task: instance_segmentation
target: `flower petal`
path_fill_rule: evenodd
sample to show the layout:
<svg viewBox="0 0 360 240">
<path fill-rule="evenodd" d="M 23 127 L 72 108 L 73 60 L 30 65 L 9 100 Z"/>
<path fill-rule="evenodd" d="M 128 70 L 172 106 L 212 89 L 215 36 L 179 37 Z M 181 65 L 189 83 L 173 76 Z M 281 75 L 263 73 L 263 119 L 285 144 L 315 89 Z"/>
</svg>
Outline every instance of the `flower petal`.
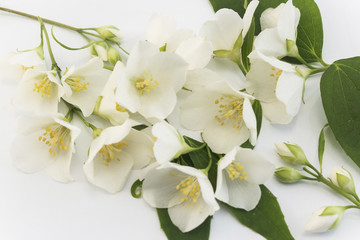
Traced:
<svg viewBox="0 0 360 240">
<path fill-rule="evenodd" d="M 159 14 L 153 14 L 149 20 L 148 22 L 147 29 L 146 39 L 150 42 L 154 44 L 159 48 L 163 46 L 167 41 L 174 33 L 176 28 L 176 24 L 175 19 L 171 16 Z"/>
<path fill-rule="evenodd" d="M 274 28 L 270 28 L 272 29 L 266 29 L 261 32 L 260 33 L 256 38 L 254 44 L 254 46 L 255 50 L 260 52 L 267 56 L 280 57 L 285 56 L 287 53 L 286 44 L 285 39 L 281 39 L 281 38 L 278 32 L 278 29 Z"/>
</svg>

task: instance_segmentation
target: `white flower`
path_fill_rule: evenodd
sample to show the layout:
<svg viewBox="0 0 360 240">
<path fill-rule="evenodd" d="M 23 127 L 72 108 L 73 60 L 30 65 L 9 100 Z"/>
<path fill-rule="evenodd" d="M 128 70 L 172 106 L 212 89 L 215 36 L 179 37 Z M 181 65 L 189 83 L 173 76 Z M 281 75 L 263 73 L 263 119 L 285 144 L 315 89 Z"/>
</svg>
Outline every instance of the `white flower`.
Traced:
<svg viewBox="0 0 360 240">
<path fill-rule="evenodd" d="M 200 35 L 206 37 L 207 40 L 211 41 L 213 45 L 215 50 L 233 50 L 235 43 L 241 34 L 243 39 L 246 35 L 250 27 L 253 15 L 259 2 L 258 0 L 252 0 L 248 6 L 245 14 L 243 19 L 234 11 L 230 9 L 221 9 L 215 13 L 215 20 L 208 21 L 204 24 L 200 30 Z"/>
<path fill-rule="evenodd" d="M 241 208 L 249 211 L 256 207 L 261 197 L 261 192 L 259 184 L 262 184 L 271 177 L 274 171 L 274 165 L 269 162 L 253 150 L 236 147 L 225 155 L 218 163 L 217 188 L 215 193 L 215 197 L 220 200 L 236 208 Z"/>
<path fill-rule="evenodd" d="M 287 47 L 287 40 L 292 40 L 290 41 L 296 42 L 296 34 L 297 26 L 299 22 L 300 18 L 300 10 L 293 6 L 292 0 L 288 0 L 286 4 L 282 2 L 276 9 L 270 8 L 263 12 L 260 19 L 261 26 L 263 31 L 259 34 L 255 40 L 254 46 L 256 50 L 257 50 L 268 56 L 280 57 L 286 56 L 288 52 Z"/>
<path fill-rule="evenodd" d="M 152 129 L 152 133 L 155 138 L 154 149 L 154 154 L 157 161 L 161 164 L 168 162 L 178 157 L 183 154 L 187 153 L 195 149 L 189 146 L 179 132 L 172 126 L 164 121 L 154 124 Z"/>
<path fill-rule="evenodd" d="M 234 90 L 223 81 L 209 84 L 201 90 L 194 91 L 185 101 L 180 107 L 180 120 L 184 127 L 190 130 L 203 130 L 202 136 L 204 140 L 215 153 L 227 153 L 236 146 L 240 145 L 249 139 L 251 144 L 255 145 L 257 136 L 256 129 L 256 118 L 251 105 L 250 100 L 252 97 L 244 93 Z"/>
<path fill-rule="evenodd" d="M 219 209 L 219 207 L 215 199 L 212 187 L 206 175 L 200 170 L 190 167 L 169 163 L 151 171 L 146 176 L 143 185 L 143 199 L 151 206 L 157 208 L 168 208 L 168 212 L 171 220 L 182 232 L 188 232 L 200 225 L 205 219 Z"/>
<path fill-rule="evenodd" d="M 332 229 L 336 227 L 340 222 L 344 213 L 345 209 L 344 207 L 338 206 L 331 206 L 329 207 L 323 207 L 314 212 L 311 219 L 305 228 L 305 231 L 314 232 L 324 232 Z"/>
<path fill-rule="evenodd" d="M 24 52 L 11 52 L 2 57 L 0 61 L 0 68 L 1 74 L 5 75 L 5 76 L 13 79 L 20 80 L 26 71 L 30 69 L 42 71 L 46 70 L 45 62 L 39 55 L 36 51 L 26 51 Z"/>
<path fill-rule="evenodd" d="M 124 123 L 129 117 L 128 110 L 120 105 L 116 102 L 116 95 L 117 81 L 120 75 L 121 71 L 119 68 L 121 68 L 121 65 L 115 65 L 114 69 L 101 94 L 100 99 L 94 110 L 94 113 L 110 121 L 114 125 L 120 125 Z"/>
<path fill-rule="evenodd" d="M 106 43 L 96 43 L 98 44 L 94 44 L 89 48 L 91 49 L 91 53 L 93 56 L 97 56 L 104 61 L 107 61 L 108 59 L 107 48 L 105 44 Z"/>
<path fill-rule="evenodd" d="M 132 129 L 130 121 L 126 121 L 123 125 L 110 127 L 103 130 L 99 136 L 94 139 L 90 147 L 88 159 L 84 165 L 84 171 L 87 178 L 91 183 L 112 193 L 120 191 L 123 187 L 129 174 L 132 169 L 140 169 L 148 165 L 153 157 L 152 148 L 153 142 L 149 136 L 139 131 Z"/>
<path fill-rule="evenodd" d="M 25 72 L 19 84 L 14 97 L 13 102 L 14 106 L 22 110 L 32 111 L 37 112 L 52 112 L 56 113 L 58 110 L 58 104 L 62 95 L 64 94 L 63 88 L 60 84 L 60 80 L 58 80 L 56 76 L 56 72 L 52 71 L 39 71 L 31 69 Z"/>
<path fill-rule="evenodd" d="M 336 167 L 332 169 L 330 180 L 331 178 L 331 182 L 346 192 L 352 195 L 356 195 L 356 193 L 354 181 L 352 176 L 349 171 L 348 171 L 345 169 L 340 167 Z"/>
<path fill-rule="evenodd" d="M 185 77 L 187 65 L 180 57 L 173 53 L 161 52 L 151 43 L 140 41 L 130 55 L 125 70 L 119 69 L 120 73 L 119 84 L 117 90 L 117 99 L 120 105 L 132 112 L 138 112 L 146 118 L 150 118 L 165 119 L 173 110 L 177 102 L 176 94 L 182 87 L 185 81 Z M 122 65 L 122 62 L 116 63 Z"/>
<path fill-rule="evenodd" d="M 202 68 L 206 66 L 210 60 L 212 55 L 213 49 L 212 44 L 208 41 L 201 37 L 196 37 L 194 33 L 190 30 L 186 29 L 176 29 L 176 23 L 174 18 L 166 15 L 154 14 L 150 19 L 148 23 L 147 32 L 147 40 L 155 45 L 159 48 L 166 46 L 166 51 L 175 53 L 182 57 L 189 65 L 188 69 Z"/>
<path fill-rule="evenodd" d="M 12 146 L 11 156 L 17 168 L 27 173 L 31 173 L 39 171 L 45 168 L 47 172 L 54 180 L 62 182 L 68 182 L 74 180 L 70 175 L 70 168 L 72 153 L 75 151 L 74 146 L 74 141 L 80 133 L 79 129 L 63 119 L 65 118 L 60 115 L 52 115 L 50 116 L 28 116 L 20 118 L 18 122 L 18 128 L 19 134 L 14 139 Z"/>
<path fill-rule="evenodd" d="M 105 85 L 109 75 L 109 71 L 103 68 L 103 62 L 100 58 L 96 57 L 91 59 L 88 63 L 78 68 L 72 67 L 64 74 L 61 80 L 65 90 L 64 100 L 78 107 L 82 112 L 85 117 L 89 116 L 93 111 L 96 104 L 97 100 L 101 93 Z"/>
<path fill-rule="evenodd" d="M 290 64 L 281 61 L 273 57 L 268 57 L 257 51 L 253 51 L 249 56 L 251 63 L 251 68 L 247 75 L 246 89 L 248 93 L 252 94 L 255 98 L 261 101 L 264 115 L 270 122 L 275 123 L 286 124 L 290 122 L 294 116 L 298 113 L 301 103 L 302 92 L 304 79 L 297 74 L 295 67 Z"/>
</svg>

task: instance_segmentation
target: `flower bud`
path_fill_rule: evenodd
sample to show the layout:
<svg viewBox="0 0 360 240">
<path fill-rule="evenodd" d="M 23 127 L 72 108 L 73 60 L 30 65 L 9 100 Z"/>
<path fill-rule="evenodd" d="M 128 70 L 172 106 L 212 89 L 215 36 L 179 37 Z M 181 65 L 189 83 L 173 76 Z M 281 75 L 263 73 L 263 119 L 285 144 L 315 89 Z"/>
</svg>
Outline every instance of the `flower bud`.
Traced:
<svg viewBox="0 0 360 240">
<path fill-rule="evenodd" d="M 106 45 L 105 43 L 95 43 L 97 44 L 93 44 L 90 49 L 93 56 L 97 56 L 103 60 L 103 61 L 107 61 L 108 60 L 108 56 L 107 52 Z"/>
<path fill-rule="evenodd" d="M 283 143 L 275 143 L 279 156 L 286 162 L 290 164 L 297 165 L 306 165 L 309 163 L 303 151 L 299 146 L 295 144 Z"/>
<path fill-rule="evenodd" d="M 341 206 L 331 206 L 327 207 L 323 207 L 314 212 L 310 221 L 305 228 L 305 231 L 314 232 L 324 232 L 333 229 L 338 225 L 341 220 L 343 215 L 346 208 Z"/>
<path fill-rule="evenodd" d="M 299 55 L 298 46 L 297 48 L 296 41 L 292 40 L 286 39 L 286 45 L 287 51 L 287 55 L 291 57 L 298 57 Z"/>
<path fill-rule="evenodd" d="M 343 168 L 339 167 L 336 167 L 332 170 L 330 180 L 331 178 L 331 182 L 346 192 L 352 195 L 356 195 L 356 193 L 354 181 L 352 175 L 348 171 Z"/>
<path fill-rule="evenodd" d="M 122 39 L 122 35 L 121 35 L 119 30 L 118 28 L 114 26 L 108 25 L 109 26 L 104 26 L 96 28 L 95 27 L 95 31 L 99 33 L 102 37 L 114 40 L 115 41 L 120 41 Z"/>
<path fill-rule="evenodd" d="M 109 47 L 109 48 L 107 52 L 107 56 L 108 60 L 110 63 L 111 64 L 115 66 L 115 65 L 117 62 L 122 60 L 120 55 L 118 51 L 114 48 L 113 47 Z"/>
<path fill-rule="evenodd" d="M 292 183 L 300 181 L 304 177 L 295 169 L 290 167 L 284 166 L 277 169 L 276 168 L 275 174 L 276 178 L 281 182 L 286 183 Z"/>
</svg>

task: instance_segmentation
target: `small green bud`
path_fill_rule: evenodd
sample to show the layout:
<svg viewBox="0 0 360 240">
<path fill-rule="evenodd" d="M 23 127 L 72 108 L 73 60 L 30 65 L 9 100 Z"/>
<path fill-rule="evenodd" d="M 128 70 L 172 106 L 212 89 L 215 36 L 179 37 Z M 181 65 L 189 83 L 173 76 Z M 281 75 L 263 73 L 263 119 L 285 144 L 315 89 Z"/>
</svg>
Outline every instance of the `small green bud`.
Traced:
<svg viewBox="0 0 360 240">
<path fill-rule="evenodd" d="M 118 51 L 114 48 L 113 47 L 109 47 L 108 51 L 107 52 L 107 56 L 108 60 L 110 63 L 111 64 L 115 66 L 115 65 L 117 62 L 122 60 L 121 56 Z"/>
<path fill-rule="evenodd" d="M 304 79 L 307 79 L 310 75 L 312 71 L 312 70 L 305 68 L 303 68 L 295 67 L 295 69 L 298 75 Z"/>
<path fill-rule="evenodd" d="M 99 33 L 102 37 L 110 39 L 117 41 L 120 41 L 122 38 L 122 34 L 121 36 L 120 31 L 117 27 L 110 25 L 106 26 L 104 26 L 96 28 L 95 27 L 95 31 Z"/>
<path fill-rule="evenodd" d="M 286 183 L 294 183 L 300 181 L 302 178 L 303 180 L 303 175 L 302 175 L 295 169 L 290 167 L 284 166 L 277 169 L 276 168 L 275 174 L 276 178 L 281 182 Z"/>
<path fill-rule="evenodd" d="M 301 147 L 295 144 L 285 143 L 275 143 L 279 156 L 286 162 L 293 165 L 305 165 L 309 164 L 309 163 Z"/>
<path fill-rule="evenodd" d="M 330 178 L 332 182 L 333 183 L 340 188 L 346 192 L 352 195 L 356 196 L 356 193 L 354 181 L 352 176 L 350 173 L 350 172 L 343 168 L 339 167 L 335 167 L 332 171 L 331 173 L 331 177 Z"/>
</svg>

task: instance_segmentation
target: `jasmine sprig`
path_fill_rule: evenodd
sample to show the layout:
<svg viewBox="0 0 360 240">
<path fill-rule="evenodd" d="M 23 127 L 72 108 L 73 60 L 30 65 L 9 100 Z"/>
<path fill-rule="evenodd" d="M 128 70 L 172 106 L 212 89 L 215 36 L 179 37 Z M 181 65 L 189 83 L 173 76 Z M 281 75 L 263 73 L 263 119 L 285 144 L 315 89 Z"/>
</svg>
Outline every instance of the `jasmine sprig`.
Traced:
<svg viewBox="0 0 360 240">
<path fill-rule="evenodd" d="M 324 231 L 334 229 L 341 220 L 343 212 L 348 209 L 354 209 L 352 208 L 360 209 L 360 199 L 357 194 L 355 188 L 355 184 L 351 173 L 343 168 L 338 167 L 334 168 L 331 174 L 331 177 L 325 177 L 322 172 L 323 156 L 325 148 L 325 140 L 324 131 L 328 124 L 326 124 L 322 129 L 319 136 L 318 157 L 320 168 L 319 170 L 309 162 L 300 146 L 295 144 L 283 143 L 277 143 L 276 146 L 280 157 L 286 162 L 295 166 L 302 166 L 301 170 L 286 166 L 278 168 L 275 172 L 275 176 L 280 182 L 287 183 L 294 183 L 303 180 L 318 182 L 323 184 L 352 203 L 351 205 L 343 206 L 334 206 L 323 209 L 322 208 L 319 214 L 315 213 L 314 220 L 320 216 L 338 215 L 337 221 L 328 226 Z M 310 223 L 309 231 L 321 231 L 318 229 L 313 229 L 313 225 Z M 300 171 L 304 171 L 303 175 Z"/>
</svg>

